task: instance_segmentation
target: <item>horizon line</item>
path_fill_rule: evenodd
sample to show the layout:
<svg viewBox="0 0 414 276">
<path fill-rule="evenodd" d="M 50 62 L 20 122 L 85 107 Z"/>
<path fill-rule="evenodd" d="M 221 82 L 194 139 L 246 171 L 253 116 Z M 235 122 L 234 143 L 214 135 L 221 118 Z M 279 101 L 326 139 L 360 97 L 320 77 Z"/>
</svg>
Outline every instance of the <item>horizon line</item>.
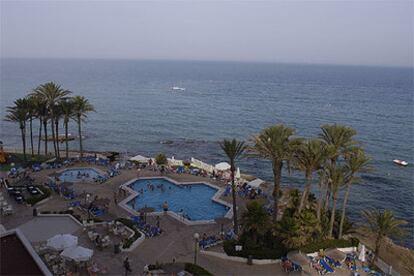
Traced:
<svg viewBox="0 0 414 276">
<path fill-rule="evenodd" d="M 354 64 L 334 63 L 300 62 L 271 61 L 264 61 L 256 60 L 258 61 L 238 60 L 218 60 L 196 59 L 179 59 L 157 58 L 121 58 L 107 57 L 103 58 L 97 57 L 1 57 L 0 55 L 0 60 L 10 60 L 14 59 L 29 60 L 85 60 L 110 61 L 137 61 L 160 62 L 192 62 L 209 63 L 207 62 L 216 63 L 234 63 L 257 64 L 267 64 L 269 65 L 274 64 L 297 65 L 305 65 L 309 66 L 313 65 L 324 66 L 329 66 L 370 67 L 395 68 L 414 69 L 414 63 L 411 65 L 378 64 Z"/>
</svg>

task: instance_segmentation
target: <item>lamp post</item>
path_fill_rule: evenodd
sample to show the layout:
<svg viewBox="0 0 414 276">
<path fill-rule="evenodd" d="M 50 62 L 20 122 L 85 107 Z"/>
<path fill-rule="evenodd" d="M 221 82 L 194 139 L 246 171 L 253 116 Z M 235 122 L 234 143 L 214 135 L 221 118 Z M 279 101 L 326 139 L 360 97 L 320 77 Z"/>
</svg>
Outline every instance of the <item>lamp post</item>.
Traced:
<svg viewBox="0 0 414 276">
<path fill-rule="evenodd" d="M 197 260 L 198 246 L 199 237 L 200 237 L 198 233 L 195 233 L 194 236 L 194 264 L 197 264 Z"/>
</svg>

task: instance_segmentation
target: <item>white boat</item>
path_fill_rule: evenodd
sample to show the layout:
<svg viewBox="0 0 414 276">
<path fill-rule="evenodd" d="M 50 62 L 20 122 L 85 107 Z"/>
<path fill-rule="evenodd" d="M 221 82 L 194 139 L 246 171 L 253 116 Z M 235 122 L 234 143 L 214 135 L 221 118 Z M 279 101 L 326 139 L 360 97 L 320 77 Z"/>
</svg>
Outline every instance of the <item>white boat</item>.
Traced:
<svg viewBox="0 0 414 276">
<path fill-rule="evenodd" d="M 408 164 L 408 162 L 401 160 L 396 159 L 392 161 L 395 162 L 393 163 L 403 166 L 407 166 Z"/>
<path fill-rule="evenodd" d="M 175 91 L 185 91 L 185 88 L 180 87 L 176 86 L 173 86 L 171 89 Z"/>
</svg>

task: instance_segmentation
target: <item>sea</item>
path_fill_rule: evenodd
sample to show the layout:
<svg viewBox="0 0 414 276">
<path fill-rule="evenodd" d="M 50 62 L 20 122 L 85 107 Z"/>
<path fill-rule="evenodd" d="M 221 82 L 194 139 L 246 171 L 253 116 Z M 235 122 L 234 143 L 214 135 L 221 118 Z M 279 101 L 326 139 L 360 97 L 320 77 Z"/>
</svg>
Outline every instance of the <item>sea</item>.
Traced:
<svg viewBox="0 0 414 276">
<path fill-rule="evenodd" d="M 281 123 L 296 129 L 296 134 L 305 137 L 317 137 L 322 124 L 345 124 L 358 130 L 356 138 L 366 150 L 371 159 L 369 171 L 362 174 L 360 180 L 352 188 L 347 211 L 351 219 L 359 223 L 363 222 L 361 211 L 371 208 L 390 209 L 400 218 L 407 220 L 409 235 L 397 243 L 414 248 L 414 175 L 413 68 L 360 66 L 259 63 L 185 61 L 30 59 L 0 59 L 0 117 L 4 118 L 7 106 L 11 106 L 15 99 L 26 96 L 34 87 L 52 80 L 77 95 L 86 96 L 97 111 L 89 114 L 84 126 L 84 145 L 87 150 L 116 151 L 131 155 L 138 154 L 153 156 L 161 152 L 179 159 L 196 158 L 212 164 L 226 160 L 217 142 L 225 138 L 236 138 L 248 141 L 265 127 Z M 272 173 L 269 161 L 251 158 L 237 162 L 242 173 L 252 174 L 272 182 Z M 7 148 L 22 148 L 18 125 L 0 119 L 0 139 Z M 284 171 L 282 182 L 283 186 L 302 188 L 304 184 L 304 173 Z M 393 164 L 393 159 L 405 160 L 410 163 L 406 168 Z M 76 125 L 72 123 L 70 132 L 76 136 Z M 72 149 L 78 149 L 77 141 L 69 143 Z M 173 86 L 182 87 L 186 90 L 171 90 Z"/>
</svg>

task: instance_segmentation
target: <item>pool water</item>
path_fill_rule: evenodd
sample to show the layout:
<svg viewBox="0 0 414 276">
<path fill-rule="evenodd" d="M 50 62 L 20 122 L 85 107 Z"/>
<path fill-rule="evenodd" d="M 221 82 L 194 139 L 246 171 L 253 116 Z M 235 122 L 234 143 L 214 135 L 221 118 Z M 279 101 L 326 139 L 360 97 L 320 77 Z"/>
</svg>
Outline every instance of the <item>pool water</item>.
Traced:
<svg viewBox="0 0 414 276">
<path fill-rule="evenodd" d="M 165 179 L 159 178 L 153 179 L 140 179 L 131 184 L 129 187 L 140 194 L 126 204 L 131 208 L 137 210 L 146 206 L 154 208 L 155 212 L 163 211 L 162 206 L 165 201 L 168 202 L 169 210 L 179 214 L 183 211 L 186 218 L 193 221 L 200 220 L 212 220 L 216 218 L 223 217 L 229 209 L 228 207 L 212 200 L 212 198 L 217 191 L 218 190 L 202 183 L 198 183 L 189 185 L 177 185 Z M 152 185 L 155 189 L 150 189 L 148 184 Z"/>
<path fill-rule="evenodd" d="M 60 181 L 65 182 L 75 182 L 84 181 L 91 182 L 98 178 L 104 177 L 99 172 L 92 168 L 75 168 L 73 169 L 67 169 L 63 171 L 59 177 Z"/>
</svg>

